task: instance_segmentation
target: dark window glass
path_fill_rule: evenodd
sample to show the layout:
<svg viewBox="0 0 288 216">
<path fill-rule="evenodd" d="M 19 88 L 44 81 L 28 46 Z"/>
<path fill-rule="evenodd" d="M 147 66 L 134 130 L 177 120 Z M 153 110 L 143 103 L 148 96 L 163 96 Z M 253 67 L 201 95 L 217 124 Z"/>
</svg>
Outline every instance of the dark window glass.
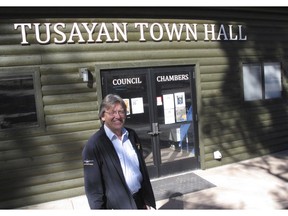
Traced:
<svg viewBox="0 0 288 216">
<path fill-rule="evenodd" d="M 5 77 L 1 77 L 0 80 L 0 130 L 23 127 L 32 126 L 38 125 L 37 118 L 35 96 L 33 81 L 33 75 L 23 75 L 25 76 Z"/>
</svg>

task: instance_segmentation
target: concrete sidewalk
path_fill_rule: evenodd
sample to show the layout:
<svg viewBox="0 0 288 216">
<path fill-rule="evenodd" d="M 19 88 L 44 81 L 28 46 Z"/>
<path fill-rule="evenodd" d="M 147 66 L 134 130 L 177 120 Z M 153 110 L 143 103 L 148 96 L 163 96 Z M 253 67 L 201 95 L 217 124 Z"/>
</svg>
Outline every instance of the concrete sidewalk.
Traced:
<svg viewBox="0 0 288 216">
<path fill-rule="evenodd" d="M 269 155 L 232 164 L 206 170 L 200 170 L 194 171 L 195 174 L 216 185 L 216 187 L 185 195 L 167 200 L 162 200 L 157 203 L 158 208 L 163 209 L 228 209 L 273 210 L 288 209 L 288 151 L 276 153 L 278 154 Z"/>
<path fill-rule="evenodd" d="M 278 153 L 252 159 L 211 169 L 192 171 L 197 175 L 217 186 L 212 188 L 175 197 L 168 199 L 157 201 L 157 209 L 208 209 L 235 209 L 239 210 L 243 209 L 258 210 L 273 210 L 288 209 L 288 151 L 284 151 Z M 20 209 L 31 209 L 46 210 L 50 209 L 59 210 L 63 209 L 86 210 L 90 210 L 85 196 L 80 196 L 72 198 L 24 207 Z"/>
</svg>

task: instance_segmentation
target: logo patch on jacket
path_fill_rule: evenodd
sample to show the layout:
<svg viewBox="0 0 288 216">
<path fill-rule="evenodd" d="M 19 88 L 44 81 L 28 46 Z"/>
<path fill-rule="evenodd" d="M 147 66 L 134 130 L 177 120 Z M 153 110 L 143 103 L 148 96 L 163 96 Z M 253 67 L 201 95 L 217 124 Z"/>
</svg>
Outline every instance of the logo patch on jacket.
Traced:
<svg viewBox="0 0 288 216">
<path fill-rule="evenodd" d="M 136 143 L 137 149 L 140 150 L 141 149 L 141 145 L 138 143 Z"/>
<path fill-rule="evenodd" d="M 83 163 L 84 166 L 90 166 L 94 165 L 94 160 L 84 160 Z"/>
</svg>

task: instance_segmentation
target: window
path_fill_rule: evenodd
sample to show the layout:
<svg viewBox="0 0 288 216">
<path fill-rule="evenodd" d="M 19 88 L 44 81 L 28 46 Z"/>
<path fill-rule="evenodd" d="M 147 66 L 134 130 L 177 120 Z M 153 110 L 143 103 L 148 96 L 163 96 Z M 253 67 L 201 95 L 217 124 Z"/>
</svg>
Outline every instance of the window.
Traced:
<svg viewBox="0 0 288 216">
<path fill-rule="evenodd" d="M 13 69 L 10 68 L 5 70 L 1 69 L 0 74 L 0 131 L 11 129 L 27 128 L 34 127 L 38 127 L 43 125 L 43 110 L 41 93 L 39 75 L 39 71 L 34 68 L 21 69 L 17 68 Z"/>
<path fill-rule="evenodd" d="M 243 64 L 243 76 L 244 98 L 245 101 L 253 101 L 257 100 L 270 99 L 281 98 L 282 94 L 281 69 L 281 64 L 278 62 L 268 62 L 270 63 L 256 64 Z"/>
</svg>

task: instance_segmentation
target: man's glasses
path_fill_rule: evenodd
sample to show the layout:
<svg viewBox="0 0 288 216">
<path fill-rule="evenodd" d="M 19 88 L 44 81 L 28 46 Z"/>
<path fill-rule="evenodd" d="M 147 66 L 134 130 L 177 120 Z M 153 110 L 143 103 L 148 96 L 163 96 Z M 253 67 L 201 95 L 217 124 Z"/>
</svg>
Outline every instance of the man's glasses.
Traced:
<svg viewBox="0 0 288 216">
<path fill-rule="evenodd" d="M 120 110 L 118 111 L 114 111 L 110 112 L 106 111 L 104 112 L 111 116 L 116 116 L 117 114 L 121 116 L 124 116 L 125 115 L 125 111 L 124 110 Z"/>
</svg>

